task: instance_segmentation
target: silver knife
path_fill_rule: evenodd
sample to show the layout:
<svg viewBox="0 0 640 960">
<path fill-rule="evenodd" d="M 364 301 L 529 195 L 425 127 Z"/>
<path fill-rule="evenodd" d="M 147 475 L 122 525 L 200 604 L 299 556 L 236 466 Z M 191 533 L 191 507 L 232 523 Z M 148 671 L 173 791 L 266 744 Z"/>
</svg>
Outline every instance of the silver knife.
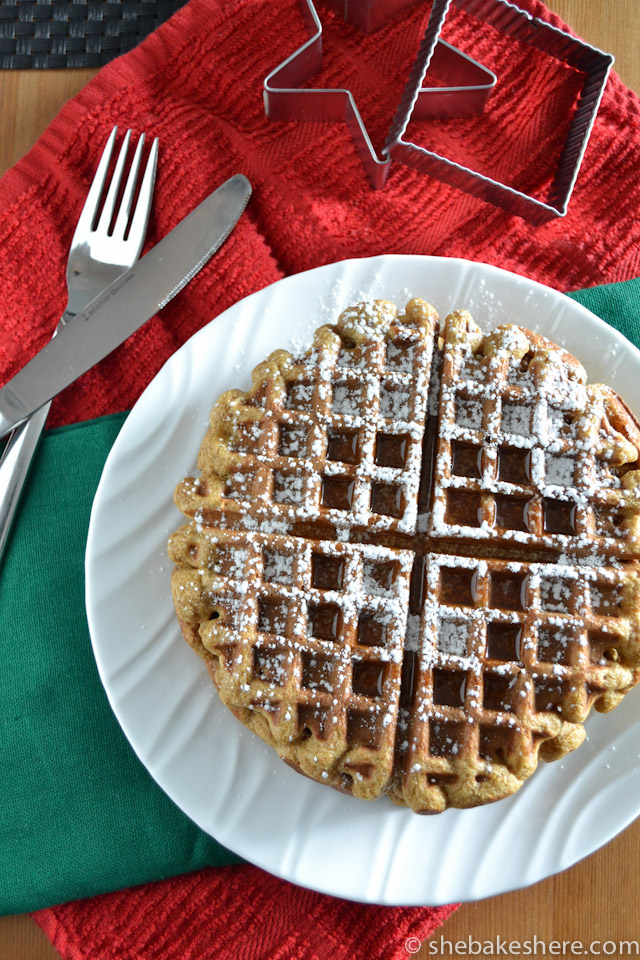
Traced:
<svg viewBox="0 0 640 960">
<path fill-rule="evenodd" d="M 251 195 L 251 186 L 247 178 L 239 174 L 229 179 L 210 195 L 131 268 L 118 278 L 61 329 L 0 391 L 0 438 L 7 433 L 112 351 L 167 304 L 199 271 L 228 237 L 244 210 Z"/>
</svg>

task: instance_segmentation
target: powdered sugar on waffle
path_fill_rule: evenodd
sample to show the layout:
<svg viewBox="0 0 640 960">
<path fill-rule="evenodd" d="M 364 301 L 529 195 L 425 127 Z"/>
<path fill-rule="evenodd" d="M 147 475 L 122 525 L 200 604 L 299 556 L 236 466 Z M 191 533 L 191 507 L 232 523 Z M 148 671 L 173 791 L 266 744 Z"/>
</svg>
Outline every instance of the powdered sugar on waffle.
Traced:
<svg viewBox="0 0 640 960">
<path fill-rule="evenodd" d="M 614 530 L 594 531 L 594 499 L 605 484 L 612 491 L 619 488 L 619 480 L 603 467 L 603 456 L 613 456 L 607 450 L 605 437 L 612 437 L 603 403 L 595 388 L 587 388 L 583 370 L 566 359 L 566 355 L 550 345 L 528 347 L 527 333 L 516 327 L 500 329 L 482 342 L 491 345 L 487 356 L 471 351 L 472 338 L 461 343 L 454 324 L 445 335 L 445 376 L 440 389 L 440 441 L 436 461 L 436 481 L 432 522 L 425 527 L 432 535 L 530 543 L 578 553 L 590 552 L 595 536 L 603 553 L 615 559 L 622 545 Z M 462 443 L 477 451 L 481 472 L 457 469 L 454 452 Z M 454 491 L 477 492 L 477 517 L 466 510 L 471 522 L 461 520 L 460 495 Z"/>
<path fill-rule="evenodd" d="M 197 510 L 192 524 L 195 535 L 217 541 L 216 559 L 197 568 L 204 592 L 222 616 L 207 628 L 211 650 L 224 649 L 227 628 L 241 645 L 229 678 L 246 710 L 266 713 L 272 730 L 285 729 L 291 744 L 308 734 L 314 748 L 317 729 L 345 710 L 357 749 L 389 735 L 426 792 L 457 783 L 459 758 L 490 783 L 498 770 L 513 770 L 532 749 L 532 728 L 543 740 L 555 736 L 559 715 L 573 718 L 607 690 L 629 687 L 632 676 L 617 654 L 638 601 L 637 578 L 630 580 L 624 552 L 631 541 L 616 508 L 632 509 L 637 486 L 623 485 L 614 465 L 622 454 L 603 399 L 561 350 L 544 346 L 517 327 L 504 328 L 488 337 L 444 338 L 443 360 L 420 357 L 420 344 L 407 330 L 386 338 L 395 313 L 371 302 L 345 312 L 353 337 L 366 339 L 368 352 L 343 343 L 338 352 L 322 343 L 292 363 L 285 402 L 279 407 L 268 390 L 253 405 L 264 412 L 245 432 L 254 447 L 251 469 L 237 468 L 225 496 L 234 509 L 248 504 L 250 511 L 221 515 L 217 533 Z M 456 541 L 494 541 L 504 556 L 518 546 L 549 550 L 550 563 L 429 553 L 414 558 L 416 519 L 419 532 L 454 549 Z M 422 461 L 426 417 L 439 418 L 432 511 L 416 518 Z M 333 527 L 334 541 L 290 536 L 297 523 L 321 517 Z M 364 531 L 390 532 L 394 549 L 350 542 Z M 320 735 L 308 763 L 320 765 L 315 776 L 336 785 L 333 771 L 322 767 Z M 356 766 L 347 776 L 358 785 L 370 776 Z M 175 588 L 189 601 L 196 582 Z M 399 515 L 394 515 L 396 490 L 405 498 Z M 283 714 L 283 689 L 295 695 Z M 197 480 L 186 493 L 198 497 Z M 393 459 L 406 446 L 402 465 Z"/>
<path fill-rule="evenodd" d="M 416 327 L 397 322 L 395 306 L 378 301 L 345 310 L 340 319 L 341 329 L 362 342 L 359 350 L 347 342 L 337 351 L 320 338 L 305 356 L 291 359 L 287 368 L 296 373 L 292 379 L 288 372 L 283 410 L 267 389 L 259 400 L 265 412 L 262 430 L 270 430 L 269 420 L 279 423 L 280 439 L 276 463 L 273 448 L 258 438 L 252 461 L 265 465 L 265 470 L 235 472 L 223 494 L 245 508 L 260 523 L 272 516 L 293 523 L 322 515 L 337 528 L 341 537 L 354 526 L 412 532 L 416 525 L 422 439 L 434 337 L 424 337 Z M 397 450 L 403 449 L 390 463 L 381 458 L 377 445 L 381 434 L 388 446 L 393 435 L 399 437 Z M 354 445 L 344 462 L 345 453 L 332 454 L 331 437 L 352 437 Z M 281 458 L 291 457 L 292 470 Z M 278 465 L 270 477 L 268 468 Z"/>
</svg>

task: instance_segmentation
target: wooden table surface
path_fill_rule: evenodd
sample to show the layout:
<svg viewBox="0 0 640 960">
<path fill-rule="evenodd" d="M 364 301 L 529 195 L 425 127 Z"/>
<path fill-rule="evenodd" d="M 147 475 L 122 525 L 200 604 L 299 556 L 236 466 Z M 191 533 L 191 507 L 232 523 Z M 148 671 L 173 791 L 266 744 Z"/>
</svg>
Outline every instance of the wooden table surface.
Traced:
<svg viewBox="0 0 640 960">
<path fill-rule="evenodd" d="M 576 940 L 586 944 L 600 940 L 600 955 L 624 956 L 623 950 L 614 953 L 608 941 L 640 940 L 640 819 L 605 847 L 563 873 L 521 891 L 463 905 L 436 934 L 432 949 L 426 942 L 416 956 L 423 959 L 436 955 L 432 950 L 441 934 L 452 944 L 444 944 L 444 956 L 466 956 L 459 944 L 470 936 L 484 945 L 489 940 L 498 956 L 501 941 L 519 941 L 526 956 L 526 941 L 536 937 L 547 944 L 547 953 L 538 944 L 536 957 L 560 955 L 561 947 L 552 947 L 552 941 L 565 942 L 564 956 L 577 955 Z M 95 70 L 45 70 L 37 71 L 0 71 L 0 173 L 19 160 L 58 112 L 62 105 L 90 80 Z M 640 59 L 637 52 L 640 39 L 640 0 L 547 0 L 549 6 L 586 40 L 615 55 L 617 71 L 627 85 L 640 92 Z M 0 960 L 53 960 L 60 957 L 33 921 L 28 916 L 0 917 Z"/>
</svg>

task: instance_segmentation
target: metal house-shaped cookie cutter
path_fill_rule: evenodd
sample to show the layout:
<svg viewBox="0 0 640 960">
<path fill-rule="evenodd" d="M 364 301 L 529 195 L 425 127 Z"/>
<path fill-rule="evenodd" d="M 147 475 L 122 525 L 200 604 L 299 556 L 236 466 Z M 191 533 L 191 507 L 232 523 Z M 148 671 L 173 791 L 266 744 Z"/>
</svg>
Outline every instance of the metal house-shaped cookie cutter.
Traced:
<svg viewBox="0 0 640 960">
<path fill-rule="evenodd" d="M 263 82 L 266 115 L 273 120 L 330 121 L 346 122 L 373 187 L 384 188 L 392 162 L 396 160 L 538 225 L 565 215 L 614 57 L 527 13 L 506 0 L 434 0 L 424 36 L 380 157 L 374 149 L 351 92 L 345 89 L 315 89 L 302 86 L 322 68 L 322 26 L 311 0 L 299 0 L 310 39 L 271 72 Z M 470 57 L 438 38 L 451 3 L 492 26 L 507 36 L 538 49 L 584 73 L 585 79 L 546 201 L 538 199 L 405 139 L 407 127 L 412 118 L 469 116 L 480 114 L 498 78 Z M 408 4 L 408 0 L 345 0 L 345 19 L 366 30 L 373 29 Z M 428 67 L 435 69 L 447 86 L 423 87 Z"/>
</svg>

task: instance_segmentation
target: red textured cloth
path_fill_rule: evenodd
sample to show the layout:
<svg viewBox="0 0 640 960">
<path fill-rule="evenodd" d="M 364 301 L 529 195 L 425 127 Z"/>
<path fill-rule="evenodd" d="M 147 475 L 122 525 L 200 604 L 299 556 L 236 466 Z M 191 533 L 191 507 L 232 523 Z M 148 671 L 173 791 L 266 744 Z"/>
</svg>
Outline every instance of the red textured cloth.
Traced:
<svg viewBox="0 0 640 960">
<path fill-rule="evenodd" d="M 228 960 L 368 960 L 406 960 L 408 946 L 414 950 L 447 918 L 455 907 L 421 908 L 393 908 L 356 904 L 308 891 L 265 874 L 247 865 L 203 871 L 137 888 L 42 910 L 32 915 L 65 960 Z"/>
<path fill-rule="evenodd" d="M 241 170 L 255 186 L 252 203 L 221 254 L 156 318 L 54 402 L 52 425 L 128 408 L 174 350 L 205 323 L 241 297 L 288 274 L 346 258 L 389 253 L 449 255 L 490 262 L 564 290 L 629 278 L 640 273 L 639 177 L 640 113 L 638 99 L 613 76 L 606 90 L 567 217 L 539 228 L 396 163 L 384 191 L 372 191 L 345 124 L 272 123 L 263 114 L 262 85 L 266 73 L 307 38 L 297 0 L 193 0 L 131 53 L 112 62 L 61 113 L 27 156 L 0 183 L 0 310 L 0 381 L 14 373 L 50 336 L 65 305 L 64 266 L 71 236 L 102 146 L 113 122 L 160 136 L 161 158 L 148 241 L 155 242 L 222 180 Z M 454 158 L 472 162 L 479 170 L 540 194 L 549 180 L 566 127 L 567 108 L 576 92 L 574 78 L 543 55 L 504 40 L 498 32 L 454 10 L 445 24 L 444 37 L 497 71 L 500 80 L 482 119 L 412 123 L 410 135 L 429 146 L 436 139 Z M 425 19 L 425 5 L 421 3 L 367 38 L 321 7 L 326 30 L 324 68 L 315 85 L 351 87 L 378 147 L 393 117 L 393 109 Z M 521 4 L 560 25 L 537 0 Z"/>
<path fill-rule="evenodd" d="M 608 84 L 567 217 L 539 228 L 396 164 L 383 192 L 372 191 L 344 124 L 269 123 L 263 111 L 262 84 L 265 74 L 307 38 L 297 0 L 193 0 L 134 51 L 108 65 L 60 114 L 29 154 L 0 181 L 0 382 L 12 375 L 49 338 L 65 305 L 64 269 L 71 236 L 104 141 L 113 123 L 160 137 L 161 157 L 148 243 L 153 244 L 221 181 L 240 171 L 253 181 L 254 197 L 226 246 L 161 314 L 55 400 L 51 422 L 59 424 L 128 408 L 175 349 L 203 325 L 240 298 L 288 274 L 345 258 L 391 253 L 448 255 L 489 262 L 565 290 L 626 279 L 640 273 L 639 177 L 640 132 L 638 99 L 614 76 Z M 355 905 L 296 888 L 248 865 L 209 871 L 40 911 L 34 915 L 64 958 L 138 960 L 181 958 L 392 958 L 405 956 L 405 937 L 424 939 L 453 908 L 393 909 Z M 575 74 L 467 17 L 452 10 L 443 36 L 499 73 L 499 82 L 483 118 L 411 124 L 412 138 L 508 183 L 542 197 L 558 158 L 576 91 Z M 323 8 L 326 65 L 313 85 L 352 88 L 375 143 L 380 147 L 423 26 L 426 8 L 420 3 L 373 36 L 364 37 Z M 562 26 L 537 0 L 520 0 L 521 7 Z"/>
</svg>

